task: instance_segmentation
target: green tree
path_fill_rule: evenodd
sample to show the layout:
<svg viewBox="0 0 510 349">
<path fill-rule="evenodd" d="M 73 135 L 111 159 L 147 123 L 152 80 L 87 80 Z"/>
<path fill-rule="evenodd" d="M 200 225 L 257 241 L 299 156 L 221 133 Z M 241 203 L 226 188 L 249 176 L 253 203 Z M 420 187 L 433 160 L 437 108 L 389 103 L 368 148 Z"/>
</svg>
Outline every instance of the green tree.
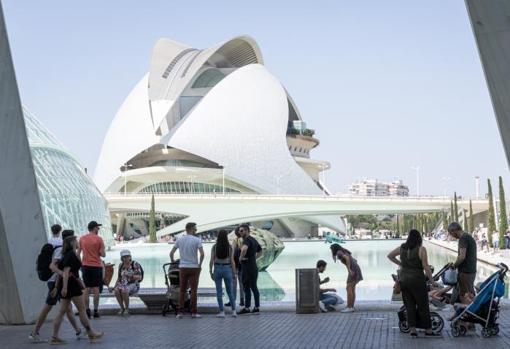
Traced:
<svg viewBox="0 0 510 349">
<path fill-rule="evenodd" d="M 151 206 L 149 214 L 149 236 L 150 240 L 148 240 L 152 243 L 156 243 L 157 242 L 156 229 L 155 206 L 155 200 L 154 195 L 153 193 L 151 200 Z"/>
<path fill-rule="evenodd" d="M 448 226 L 448 220 L 447 213 L 448 212 L 444 211 L 442 213 L 442 221 L 443 229 L 446 230 L 447 230 Z"/>
<path fill-rule="evenodd" d="M 465 232 L 469 232 L 469 227 L 467 215 L 467 210 L 465 209 L 462 210 L 463 214 L 463 229 Z"/>
<path fill-rule="evenodd" d="M 454 194 L 454 220 L 455 222 L 459 222 L 458 210 L 457 195 L 455 191 Z"/>
<path fill-rule="evenodd" d="M 473 233 L 475 229 L 474 224 L 474 218 L 473 213 L 472 202 L 470 198 L 469 205 L 469 216 L 468 225 L 469 233 L 471 234 Z"/>
<path fill-rule="evenodd" d="M 450 215 L 449 219 L 451 223 L 452 222 L 455 221 L 454 216 L 454 210 L 453 201 L 451 201 L 450 204 Z"/>
<path fill-rule="evenodd" d="M 508 228 L 507 214 L 506 209 L 506 205 L 505 196 L 502 178 L 503 177 L 499 176 L 499 200 L 500 204 L 499 235 L 499 247 L 500 245 L 503 249 L 505 245 L 504 242 L 504 236 Z"/>
<path fill-rule="evenodd" d="M 495 215 L 493 201 L 493 196 L 491 183 L 489 178 L 488 180 L 488 201 L 489 199 L 488 220 L 487 226 L 488 228 L 488 236 L 487 236 L 489 243 L 489 245 L 492 245 L 492 235 L 496 230 Z"/>
</svg>

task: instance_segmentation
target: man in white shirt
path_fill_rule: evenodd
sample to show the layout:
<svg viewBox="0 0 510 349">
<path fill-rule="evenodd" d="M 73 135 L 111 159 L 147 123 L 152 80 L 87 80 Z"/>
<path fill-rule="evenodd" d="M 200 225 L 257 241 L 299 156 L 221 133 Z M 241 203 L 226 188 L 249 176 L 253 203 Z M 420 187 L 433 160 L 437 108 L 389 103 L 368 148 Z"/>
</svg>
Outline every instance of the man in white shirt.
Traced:
<svg viewBox="0 0 510 349">
<path fill-rule="evenodd" d="M 201 239 L 195 236 L 196 230 L 196 223 L 190 222 L 186 224 L 186 234 L 178 239 L 174 245 L 170 253 L 170 257 L 172 264 L 174 261 L 174 255 L 177 250 L 179 250 L 180 260 L 179 265 L 180 273 L 179 312 L 177 318 L 182 318 L 184 310 L 185 294 L 188 288 L 188 282 L 191 289 L 191 308 L 192 318 L 201 318 L 197 311 L 197 293 L 200 271 L 201 273 L 201 266 L 204 258 L 204 254 Z M 200 254 L 200 260 L 198 260 L 197 252 Z"/>
</svg>

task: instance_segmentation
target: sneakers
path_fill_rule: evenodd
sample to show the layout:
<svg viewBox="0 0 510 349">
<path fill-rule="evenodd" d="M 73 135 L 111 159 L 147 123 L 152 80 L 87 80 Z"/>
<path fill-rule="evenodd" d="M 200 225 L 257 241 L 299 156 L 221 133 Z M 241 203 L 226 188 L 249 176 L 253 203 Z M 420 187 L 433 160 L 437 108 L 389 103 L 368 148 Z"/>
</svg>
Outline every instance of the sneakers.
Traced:
<svg viewBox="0 0 510 349">
<path fill-rule="evenodd" d="M 240 315 L 247 314 L 251 313 L 250 309 L 248 308 L 243 308 L 237 313 Z"/>
<path fill-rule="evenodd" d="M 218 318 L 225 318 L 225 314 L 224 311 L 220 311 L 216 316 Z"/>
<path fill-rule="evenodd" d="M 33 343 L 42 343 L 45 341 L 40 338 L 39 334 L 35 334 L 31 333 L 28 337 L 29 340 Z"/>
<path fill-rule="evenodd" d="M 100 318 L 100 316 L 98 312 L 98 310 L 94 310 L 93 317 L 96 318 Z"/>
<path fill-rule="evenodd" d="M 119 316 L 123 316 L 125 312 L 125 309 L 120 309 L 118 313 L 116 314 Z"/>
<path fill-rule="evenodd" d="M 131 314 L 129 308 L 126 308 L 124 314 L 126 316 L 130 316 Z"/>
<path fill-rule="evenodd" d="M 49 340 L 49 344 L 52 345 L 60 345 L 67 344 L 67 341 L 64 340 L 57 337 L 53 337 Z"/>
<path fill-rule="evenodd" d="M 196 313 L 195 313 L 190 316 L 193 318 L 202 318 L 202 316 L 200 314 Z"/>
<path fill-rule="evenodd" d="M 88 307 L 86 310 L 86 314 L 89 320 L 90 318 L 91 320 L 91 311 Z"/>
<path fill-rule="evenodd" d="M 321 311 L 321 312 L 326 313 L 327 311 L 327 310 L 323 302 L 321 301 L 319 301 L 319 307 Z"/>
<path fill-rule="evenodd" d="M 233 318 L 237 318 L 237 313 L 234 309 L 231 314 L 231 315 Z"/>
<path fill-rule="evenodd" d="M 183 318 L 183 314 L 180 314 L 180 313 L 176 315 L 176 319 L 182 319 Z"/>
<path fill-rule="evenodd" d="M 254 314 L 258 315 L 260 312 L 259 308 L 258 307 L 254 307 L 252 311 L 250 311 Z"/>
<path fill-rule="evenodd" d="M 344 313 L 351 313 L 355 311 L 354 308 L 350 308 L 348 307 L 343 309 L 339 312 Z"/>
</svg>

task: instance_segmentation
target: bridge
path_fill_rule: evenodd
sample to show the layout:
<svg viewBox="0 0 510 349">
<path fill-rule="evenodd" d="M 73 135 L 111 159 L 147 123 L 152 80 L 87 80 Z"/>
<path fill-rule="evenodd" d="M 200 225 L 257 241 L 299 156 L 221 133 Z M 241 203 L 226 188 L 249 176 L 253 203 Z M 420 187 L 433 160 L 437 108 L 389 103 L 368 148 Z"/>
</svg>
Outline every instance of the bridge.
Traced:
<svg viewBox="0 0 510 349">
<path fill-rule="evenodd" d="M 191 194 L 187 195 L 177 194 L 155 194 L 155 211 L 187 217 L 157 232 L 158 236 L 173 234 L 183 231 L 186 223 L 190 221 L 197 222 L 199 232 L 206 231 L 244 222 L 269 220 L 278 218 L 312 216 L 340 216 L 362 214 L 410 214 L 436 212 L 450 209 L 451 198 L 445 197 L 373 197 L 339 196 L 259 195 L 233 194 Z M 151 203 L 151 194 L 105 194 L 111 213 L 140 212 L 149 212 Z M 474 214 L 488 210 L 488 200 L 472 200 Z M 469 200 L 458 200 L 459 210 L 469 210 Z"/>
</svg>

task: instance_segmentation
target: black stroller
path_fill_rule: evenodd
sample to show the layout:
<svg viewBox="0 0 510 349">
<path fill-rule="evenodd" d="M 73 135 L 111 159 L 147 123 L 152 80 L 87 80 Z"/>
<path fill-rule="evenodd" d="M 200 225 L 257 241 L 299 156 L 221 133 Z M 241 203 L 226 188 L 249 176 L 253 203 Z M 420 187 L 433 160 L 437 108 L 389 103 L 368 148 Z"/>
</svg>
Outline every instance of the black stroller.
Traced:
<svg viewBox="0 0 510 349">
<path fill-rule="evenodd" d="M 407 311 L 405 305 L 402 305 L 398 312 L 399 324 L 399 330 L 404 333 L 409 333 L 410 329 L 407 320 Z M 444 325 L 444 321 L 438 313 L 434 311 L 430 311 L 431 323 L 432 330 L 437 333 L 442 331 Z M 438 281 L 450 266 L 450 264 L 447 264 L 439 271 L 433 276 L 433 280 L 429 282 L 428 288 L 430 288 L 430 282 Z M 422 324 L 423 321 L 418 315 L 417 320 L 417 328 L 424 328 Z M 396 281 L 398 280 L 398 276 L 392 273 L 393 280 Z"/>
<path fill-rule="evenodd" d="M 171 263 L 167 263 L 163 265 L 163 269 L 165 277 L 165 283 L 167 287 L 167 291 L 166 295 L 167 299 L 167 303 L 162 307 L 162 315 L 164 316 L 172 310 L 176 316 L 178 311 L 180 286 L 180 279 L 179 260 L 174 261 L 176 262 Z M 189 294 L 189 289 L 186 293 L 185 309 L 189 312 L 191 311 L 191 304 Z"/>
</svg>

